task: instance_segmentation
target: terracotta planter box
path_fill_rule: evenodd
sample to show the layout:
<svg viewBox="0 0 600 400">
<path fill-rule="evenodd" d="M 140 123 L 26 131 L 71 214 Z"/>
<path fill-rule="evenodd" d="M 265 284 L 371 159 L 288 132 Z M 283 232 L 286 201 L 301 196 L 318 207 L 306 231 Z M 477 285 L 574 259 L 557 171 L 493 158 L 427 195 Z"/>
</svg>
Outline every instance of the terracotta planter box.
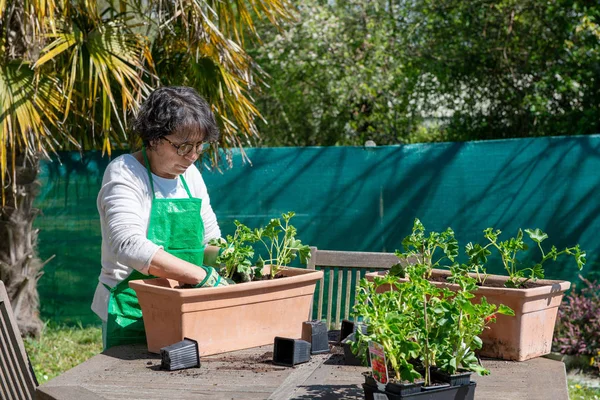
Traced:
<svg viewBox="0 0 600 400">
<path fill-rule="evenodd" d="M 295 268 L 285 268 L 281 271 L 287 277 L 270 280 L 251 282 L 224 287 L 191 289 L 176 289 L 178 282 L 162 278 L 130 281 L 129 285 L 136 291 L 142 311 L 147 338 L 148 350 L 153 353 L 159 353 L 161 348 L 181 341 L 185 337 L 198 341 L 200 354 L 202 356 L 249 348 L 273 343 L 275 336 L 301 338 L 303 322 L 310 319 L 312 301 L 317 281 L 323 277 L 323 271 Z"/>
<path fill-rule="evenodd" d="M 483 356 L 508 360 L 523 361 L 550 353 L 558 308 L 561 303 L 564 292 L 570 288 L 570 282 L 554 280 L 537 280 L 538 287 L 523 289 L 517 289 L 481 286 L 475 293 L 474 301 L 478 303 L 481 296 L 485 297 L 489 303 L 498 304 L 503 304 L 514 310 L 516 316 L 497 315 L 496 323 L 492 323 L 482 334 L 483 347 L 478 353 Z M 500 275 L 489 275 L 486 282 L 490 283 L 495 282 L 503 284 L 507 278 Z M 450 272 L 446 270 L 434 270 L 433 277 L 440 276 L 449 276 Z M 434 281 L 435 286 L 445 286 L 452 290 L 458 287 L 452 284 Z M 373 276 L 384 275 L 385 271 L 367 274 L 366 278 L 372 280 Z"/>
</svg>

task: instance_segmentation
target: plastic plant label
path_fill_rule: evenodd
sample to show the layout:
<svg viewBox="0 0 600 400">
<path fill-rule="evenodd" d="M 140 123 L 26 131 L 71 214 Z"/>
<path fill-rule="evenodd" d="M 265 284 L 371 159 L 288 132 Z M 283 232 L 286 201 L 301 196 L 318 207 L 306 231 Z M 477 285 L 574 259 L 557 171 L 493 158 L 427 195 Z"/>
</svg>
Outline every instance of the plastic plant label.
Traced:
<svg viewBox="0 0 600 400">
<path fill-rule="evenodd" d="M 386 385 L 388 381 L 388 375 L 387 366 L 386 362 L 384 349 L 382 345 L 376 342 L 371 341 L 369 344 L 369 351 L 371 363 L 371 366 L 373 377 L 378 384 L 378 387 L 383 386 L 384 390 Z"/>
</svg>

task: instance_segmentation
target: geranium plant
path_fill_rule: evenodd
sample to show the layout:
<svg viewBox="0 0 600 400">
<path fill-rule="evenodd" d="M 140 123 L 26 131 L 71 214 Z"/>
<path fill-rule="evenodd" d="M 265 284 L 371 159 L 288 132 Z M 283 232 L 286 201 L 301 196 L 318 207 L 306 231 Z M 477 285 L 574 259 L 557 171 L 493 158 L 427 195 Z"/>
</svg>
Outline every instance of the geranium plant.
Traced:
<svg viewBox="0 0 600 400">
<path fill-rule="evenodd" d="M 472 304 L 473 291 L 477 288 L 474 279 L 463 273 L 461 269 L 452 269 L 452 275 L 461 288 L 458 292 L 453 292 L 446 288 L 438 288 L 425 278 L 428 266 L 424 264 L 419 263 L 408 265 L 404 271 L 408 282 L 396 276 L 388 275 L 383 278 L 376 277 L 373 282 L 361 280 L 354 310 L 354 318 L 361 318 L 367 325 L 367 333 L 363 334 L 359 329 L 354 345 L 354 349 L 364 348 L 370 340 L 383 345 L 391 375 L 399 382 L 412 382 L 422 379 L 426 387 L 432 384 L 431 370 L 435 367 L 452 375 L 459 370 L 474 371 L 480 374 L 488 374 L 487 370 L 480 365 L 474 352 L 482 346 L 479 336 L 488 324 L 494 322 L 496 313 L 512 315 L 512 310 L 504 306 L 489 304 L 483 297 L 479 304 Z M 381 291 L 377 289 L 383 285 L 392 285 L 395 290 Z"/>
<path fill-rule="evenodd" d="M 473 303 L 474 293 L 478 288 L 475 278 L 469 274 L 470 268 L 468 264 L 461 264 L 454 260 L 460 251 L 452 229 L 439 233 L 433 232 L 427 235 L 420 221 L 416 220 L 411 234 L 403 240 L 404 252 L 396 251 L 400 263 L 392 268 L 385 277 L 374 277 L 373 282 L 363 279 L 360 283 L 354 310 L 354 318 L 364 320 L 368 327 L 366 335 L 358 330 L 353 349 L 358 353 L 371 340 L 383 345 L 392 375 L 398 381 L 413 382 L 421 378 L 426 386 L 432 383 L 431 371 L 434 367 L 449 374 L 454 374 L 460 370 L 488 374 L 487 370 L 481 366 L 474 352 L 483 346 L 479 336 L 489 324 L 495 322 L 496 314 L 515 315 L 511 309 L 503 305 L 495 306 L 482 297 L 479 303 Z M 445 287 L 438 287 L 429 280 L 433 268 L 448 264 L 451 274 L 448 281 L 458 286 L 453 291 Z M 383 285 L 387 285 L 394 290 L 378 290 Z"/>
<path fill-rule="evenodd" d="M 273 279 L 283 266 L 289 265 L 298 255 L 301 263 L 306 264 L 311 255 L 309 245 L 303 245 L 301 241 L 296 238 L 297 229 L 289 223 L 296 213 L 290 211 L 282 214 L 282 218 L 275 218 L 270 220 L 266 227 L 252 229 L 238 221 L 235 221 L 236 229 L 233 236 L 227 235 L 226 239 L 221 238 L 211 240 L 209 244 L 218 246 L 221 250 L 216 262 L 220 267 L 220 274 L 225 278 L 239 283 L 262 278 L 262 268 L 266 265 L 271 265 L 269 278 Z M 265 246 L 266 256 L 259 255 L 254 268 L 253 261 L 255 251 L 252 245 L 258 242 Z"/>
<path fill-rule="evenodd" d="M 301 241 L 296 238 L 297 231 L 295 227 L 290 224 L 290 220 L 296 215 L 294 212 L 283 213 L 281 218 L 277 218 L 271 219 L 267 226 L 263 228 L 254 229 L 254 235 L 257 241 L 262 243 L 267 253 L 266 259 L 261 255 L 256 263 L 258 270 L 265 265 L 271 265 L 270 274 L 271 279 L 275 277 L 281 267 L 286 266 L 299 256 L 301 263 L 306 264 L 311 255 L 309 245 L 303 245 Z"/>
<path fill-rule="evenodd" d="M 554 245 L 548 250 L 544 250 L 541 243 L 547 239 L 548 235 L 539 229 L 528 229 L 524 231 L 540 250 L 541 258 L 536 262 L 525 263 L 519 260 L 518 255 L 523 252 L 528 250 L 529 246 L 525 244 L 523 230 L 519 229 L 516 236 L 503 241 L 498 240 L 502 231 L 488 228 L 484 230 L 484 237 L 490 242 L 484 246 L 469 244 L 466 249 L 469 256 L 471 268 L 481 277 L 480 271 L 484 274 L 479 283 L 484 283 L 486 274 L 485 266 L 487 258 L 491 254 L 490 247 L 497 250 L 501 258 L 503 266 L 508 274 L 505 286 L 511 288 L 523 287 L 527 282 L 545 278 L 543 264 L 550 260 L 556 261 L 560 255 L 571 255 L 580 271 L 586 263 L 586 253 L 580 249 L 579 245 L 567 247 L 560 251 Z"/>
<path fill-rule="evenodd" d="M 484 284 L 487 277 L 486 263 L 494 248 L 499 254 L 504 268 L 508 275 L 505 286 L 511 288 L 523 287 L 527 282 L 544 278 L 544 272 L 543 265 L 550 260 L 556 261 L 558 257 L 563 255 L 572 256 L 580 271 L 585 264 L 586 260 L 586 253 L 577 245 L 559 251 L 554 245 L 548 250 L 544 250 L 542 244 L 549 236 L 539 229 L 519 229 L 516 236 L 503 241 L 499 239 L 502 231 L 488 228 L 483 231 L 484 237 L 489 242 L 485 245 L 469 243 L 465 246 L 465 252 L 468 258 L 465 268 L 476 275 L 478 284 Z M 430 278 L 433 268 L 444 268 L 449 269 L 457 263 L 455 261 L 459 253 L 459 247 L 452 228 L 447 228 L 443 233 L 431 232 L 427 235 L 424 227 L 419 219 L 415 219 L 411 234 L 403 240 L 404 252 L 395 251 L 401 262 L 391 269 L 390 273 L 395 275 L 402 276 L 404 267 L 409 263 L 419 262 L 427 267 L 425 277 Z M 527 263 L 519 259 L 519 255 L 528 250 L 529 246 L 525 241 L 524 231 L 540 252 L 542 257 L 538 261 Z"/>
<path fill-rule="evenodd" d="M 219 272 L 222 277 L 233 280 L 237 282 L 244 282 L 252 280 L 254 273 L 252 266 L 252 260 L 254 256 L 254 250 L 250 243 L 254 243 L 257 239 L 252 230 L 240 222 L 236 220 L 234 222 L 236 229 L 233 235 L 227 235 L 226 239 L 220 238 L 211 240 L 209 244 L 219 247 L 221 249 L 215 263 L 220 266 Z"/>
</svg>

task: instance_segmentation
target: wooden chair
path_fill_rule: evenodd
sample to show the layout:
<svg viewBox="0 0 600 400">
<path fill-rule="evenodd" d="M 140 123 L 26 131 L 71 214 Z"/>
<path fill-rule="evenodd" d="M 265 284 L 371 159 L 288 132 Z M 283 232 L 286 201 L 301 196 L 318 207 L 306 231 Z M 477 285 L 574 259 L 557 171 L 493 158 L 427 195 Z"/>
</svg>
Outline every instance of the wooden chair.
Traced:
<svg viewBox="0 0 600 400">
<path fill-rule="evenodd" d="M 364 252 L 319 250 L 312 246 L 310 259 L 307 268 L 324 270 L 324 277 L 318 284 L 315 293 L 315 301 L 317 305 L 316 315 L 312 315 L 316 319 L 323 320 L 323 303 L 326 298 L 325 311 L 325 318 L 330 329 L 339 329 L 343 319 L 348 319 L 354 300 L 354 294 L 359 281 L 366 273 L 370 272 L 390 269 L 393 265 L 398 264 L 399 260 L 394 253 Z M 325 279 L 328 283 L 327 296 L 325 296 Z M 335 305 L 335 315 L 332 314 Z"/>
<path fill-rule="evenodd" d="M 26 400 L 33 399 L 38 383 L 28 358 L 5 288 L 4 283 L 0 280 L 0 399 L 7 400 Z"/>
</svg>

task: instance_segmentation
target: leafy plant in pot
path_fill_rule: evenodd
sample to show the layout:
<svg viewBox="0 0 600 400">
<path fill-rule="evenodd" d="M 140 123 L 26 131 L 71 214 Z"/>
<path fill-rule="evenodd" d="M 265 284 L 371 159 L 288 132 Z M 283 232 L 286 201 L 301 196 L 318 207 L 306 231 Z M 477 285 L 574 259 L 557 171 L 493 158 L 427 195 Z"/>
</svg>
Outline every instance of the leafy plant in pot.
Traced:
<svg viewBox="0 0 600 400">
<path fill-rule="evenodd" d="M 476 372 L 482 375 L 489 372 L 479 364 L 474 352 L 481 347 L 482 343 L 478 336 L 494 318 L 497 313 L 510 314 L 511 310 L 503 306 L 498 307 L 482 299 L 479 303 L 472 303 L 473 293 L 477 287 L 474 279 L 459 268 L 452 269 L 452 277 L 459 290 L 455 292 L 443 287 L 437 287 L 427 280 L 428 266 L 421 262 L 404 267 L 405 279 L 395 276 L 375 277 L 372 281 L 364 280 L 360 282 L 354 313 L 354 318 L 362 318 L 368 326 L 366 335 L 358 330 L 354 346 L 364 349 L 371 340 L 383 346 L 391 378 L 384 391 L 404 396 L 427 389 L 448 386 L 447 390 L 456 390 L 447 384 L 457 372 Z M 396 290 L 382 291 L 377 289 L 390 284 Z M 454 385 L 471 385 L 467 374 L 466 382 L 458 382 Z M 372 377 L 366 376 L 366 386 L 372 381 Z M 371 386 L 365 390 L 376 390 Z"/>
<path fill-rule="evenodd" d="M 521 361 L 549 353 L 551 349 L 553 329 L 556 316 L 563 294 L 570 286 L 570 282 L 544 279 L 544 264 L 561 256 L 572 256 L 580 270 L 585 263 L 585 253 L 579 246 L 567 247 L 560 251 L 553 245 L 549 250 L 545 250 L 542 243 L 549 237 L 539 229 L 531 230 L 519 230 L 515 237 L 500 241 L 500 231 L 489 228 L 483 232 L 488 243 L 484 245 L 470 243 L 465 246 L 467 261 L 463 265 L 456 260 L 460 250 L 450 227 L 443 233 L 431 232 L 427 236 L 423 224 L 417 219 L 414 224 L 412 233 L 403 240 L 404 252 L 396 252 L 401 263 L 390 270 L 390 274 L 402 277 L 406 265 L 420 261 L 428 268 L 425 276 L 434 281 L 435 285 L 447 287 L 455 291 L 459 287 L 453 283 L 451 269 L 457 269 L 474 278 L 478 287 L 473 300 L 479 301 L 480 297 L 486 297 L 488 302 L 499 305 L 504 304 L 515 311 L 515 317 L 498 315 L 496 325 L 491 329 L 484 331 L 481 336 L 484 343 L 479 354 L 496 358 Z M 498 251 L 501 261 L 507 272 L 506 276 L 487 274 L 487 266 L 492 250 Z M 535 262 L 527 262 L 520 260 L 520 255 L 528 249 L 524 232 L 541 252 L 541 258 Z M 368 280 L 379 273 L 367 274 Z"/>
<path fill-rule="evenodd" d="M 252 230 L 236 220 L 236 231 L 225 239 L 211 242 L 222 249 L 216 261 L 221 264 L 220 273 L 232 282 L 236 281 L 241 284 L 206 288 L 180 288 L 177 281 L 161 278 L 130 281 L 130 286 L 136 291 L 143 314 L 149 352 L 159 352 L 161 348 L 179 342 L 186 337 L 198 341 L 201 356 L 215 354 L 273 343 L 275 336 L 296 338 L 302 336 L 302 324 L 309 315 L 316 284 L 323 276 L 322 271 L 282 266 L 298 256 L 305 262 L 310 256 L 309 247 L 302 244 L 296 237 L 296 229 L 289 223 L 294 213 L 285 213 L 282 220 L 274 219 L 263 229 Z M 277 267 L 266 266 L 259 268 L 252 266 L 252 260 L 256 252 L 252 245 L 259 242 L 267 244 L 271 252 L 266 259 L 279 261 Z M 284 279 L 272 279 L 278 275 Z"/>
<path fill-rule="evenodd" d="M 289 265 L 298 255 L 301 263 L 306 264 L 311 255 L 309 245 L 303 245 L 301 241 L 296 238 L 297 231 L 295 227 L 290 224 L 290 220 L 296 215 L 294 212 L 283 213 L 281 219 L 277 218 L 271 219 L 268 225 L 264 228 L 254 229 L 255 239 L 263 244 L 267 254 L 266 258 L 259 256 L 256 266 L 259 270 L 266 265 L 270 265 L 270 278 L 274 279 L 281 267 Z"/>
<path fill-rule="evenodd" d="M 295 212 L 282 213 L 282 218 L 274 218 L 263 228 L 257 228 L 253 230 L 236 220 L 236 230 L 233 236 L 228 235 L 226 240 L 221 238 L 212 240 L 209 244 L 221 247 L 216 262 L 221 265 L 219 273 L 224 277 L 238 283 L 264 279 L 274 279 L 282 268 L 288 265 L 299 256 L 300 262 L 306 264 L 311 255 L 309 246 L 302 244 L 301 240 L 296 238 L 297 232 L 296 228 L 289 221 L 295 216 Z M 252 265 L 255 252 L 251 243 L 262 243 L 266 256 L 259 255 L 254 267 Z M 263 277 L 264 266 L 268 266 L 269 274 Z"/>
</svg>

